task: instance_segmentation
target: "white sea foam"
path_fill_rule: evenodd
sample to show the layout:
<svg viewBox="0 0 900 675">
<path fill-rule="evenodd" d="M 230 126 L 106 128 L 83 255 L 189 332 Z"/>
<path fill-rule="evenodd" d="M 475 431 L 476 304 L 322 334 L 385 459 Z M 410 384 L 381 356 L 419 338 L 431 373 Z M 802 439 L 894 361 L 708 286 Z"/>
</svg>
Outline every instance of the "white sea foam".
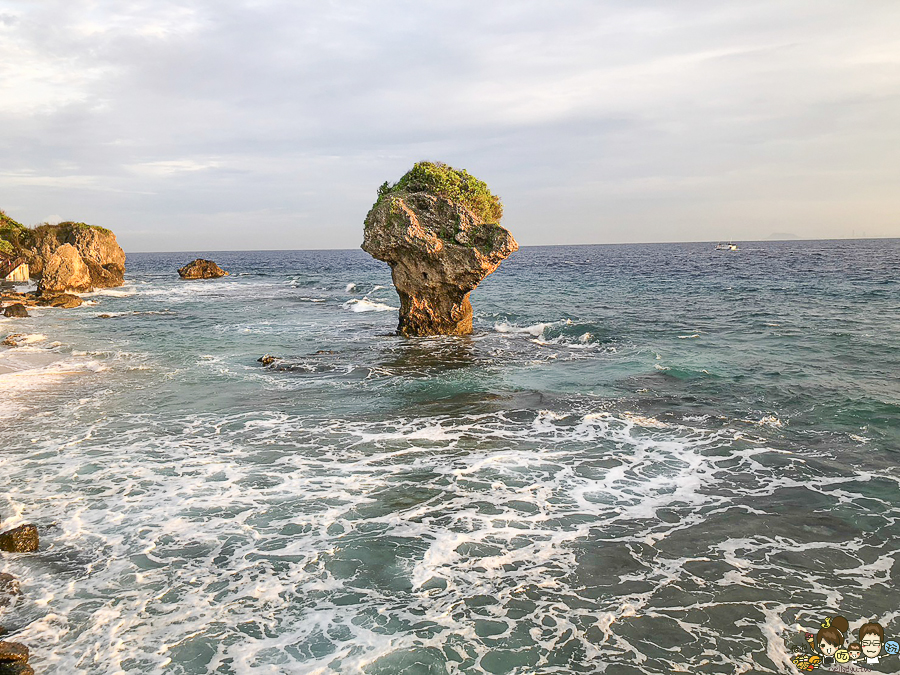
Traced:
<svg viewBox="0 0 900 675">
<path fill-rule="evenodd" d="M 356 284 L 351 282 L 346 285 L 345 290 L 346 293 L 350 293 L 356 290 L 357 287 Z"/>
<path fill-rule="evenodd" d="M 522 327 L 506 322 L 500 322 L 494 324 L 494 330 L 499 333 L 515 334 L 526 333 L 539 338 L 549 327 L 554 326 L 554 322 L 543 323 L 539 323 L 528 326 Z"/>
<path fill-rule="evenodd" d="M 399 308 L 366 299 L 355 299 L 355 298 L 343 303 L 343 307 L 354 312 L 387 311 L 397 311 Z"/>
<path fill-rule="evenodd" d="M 761 496 L 806 482 L 793 474 L 791 456 L 769 466 L 767 448 L 733 447 L 732 441 L 701 429 L 665 424 L 648 414 L 543 410 L 381 420 L 302 419 L 285 412 L 170 416 L 161 435 L 156 413 L 133 414 L 126 428 L 109 419 L 43 436 L 0 461 L 10 486 L 0 497 L 0 507 L 12 525 L 24 519 L 58 523 L 43 536 L 49 550 L 67 552 L 55 570 L 22 557 L 3 562 L 29 588 L 26 610 L 31 619 L 15 637 L 30 645 L 48 671 L 75 672 L 90 667 L 101 673 L 161 671 L 197 657 L 209 672 L 226 665 L 237 672 L 333 672 L 353 672 L 373 663 L 394 671 L 403 652 L 429 664 L 429 650 L 454 649 L 476 673 L 496 649 L 489 634 L 533 655 L 532 671 L 553 671 L 552 661 L 566 648 L 611 663 L 642 663 L 645 673 L 696 669 L 717 656 L 693 644 L 714 644 L 726 631 L 702 617 L 721 609 L 709 589 L 762 589 L 775 571 L 768 558 L 790 544 L 750 535 L 693 553 L 672 553 L 692 546 L 683 539 L 708 517 L 748 515 L 731 497 L 762 505 Z M 770 672 L 751 647 L 780 663 L 782 606 L 770 604 L 757 638 L 738 659 L 745 670 Z M 642 630 L 675 626 L 695 638 L 667 656 L 631 637 L 634 624 Z M 891 569 L 889 555 L 859 573 L 873 587 L 884 584 Z M 657 598 L 676 589 L 696 589 L 700 611 Z M 729 567 L 700 588 L 695 564 L 713 561 Z M 742 639 L 735 626 L 728 638 Z"/>
<path fill-rule="evenodd" d="M 134 295 L 137 293 L 137 289 L 130 287 L 121 287 L 119 288 L 112 288 L 98 289 L 89 293 L 81 294 L 84 297 L 104 296 L 113 297 L 129 297 Z"/>
</svg>

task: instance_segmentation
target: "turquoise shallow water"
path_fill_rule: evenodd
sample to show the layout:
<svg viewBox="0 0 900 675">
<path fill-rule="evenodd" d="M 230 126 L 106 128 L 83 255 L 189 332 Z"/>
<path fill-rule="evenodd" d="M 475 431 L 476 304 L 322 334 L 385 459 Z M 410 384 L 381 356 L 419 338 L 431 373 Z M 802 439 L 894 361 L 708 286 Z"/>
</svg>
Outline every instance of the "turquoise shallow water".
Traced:
<svg viewBox="0 0 900 675">
<path fill-rule="evenodd" d="M 75 310 L 37 309 L 29 320 L 0 320 L 0 331 L 32 334 L 31 344 L 0 352 L 0 365 L 39 359 L 37 371 L 0 376 L 0 514 L 4 526 L 34 521 L 43 533 L 40 553 L 0 557 L 0 569 L 20 578 L 25 593 L 0 619 L 31 650 L 42 673 L 135 673 L 552 673 L 789 672 L 790 647 L 799 632 L 841 612 L 854 628 L 876 617 L 894 637 L 898 633 L 900 392 L 900 240 L 746 243 L 737 252 L 716 252 L 707 244 L 524 248 L 474 292 L 476 334 L 466 338 L 402 339 L 393 334 L 398 303 L 386 266 L 357 251 L 207 253 L 233 275 L 217 281 L 181 282 L 174 270 L 203 252 L 129 255 L 126 286 L 87 296 L 92 303 Z M 273 369 L 256 362 L 266 352 L 283 358 Z M 896 656 L 878 666 L 888 673 L 900 667 Z"/>
</svg>

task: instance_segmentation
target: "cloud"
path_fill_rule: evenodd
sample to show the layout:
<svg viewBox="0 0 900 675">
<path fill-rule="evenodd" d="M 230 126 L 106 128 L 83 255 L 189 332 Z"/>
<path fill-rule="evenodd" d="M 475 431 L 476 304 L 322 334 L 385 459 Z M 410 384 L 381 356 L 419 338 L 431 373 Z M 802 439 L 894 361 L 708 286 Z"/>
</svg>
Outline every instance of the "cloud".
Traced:
<svg viewBox="0 0 900 675">
<path fill-rule="evenodd" d="M 439 159 L 467 168 L 497 190 L 506 204 L 505 222 L 524 244 L 635 240 L 719 239 L 723 222 L 733 224 L 729 236 L 748 239 L 758 231 L 789 230 L 808 237 L 843 235 L 862 219 L 870 232 L 899 235 L 896 162 L 900 95 L 900 54 L 895 46 L 900 10 L 896 3 L 874 1 L 861 8 L 833 0 L 738 2 L 600 2 L 584 0 L 423 3 L 409 0 L 351 3 L 164 1 L 117 3 L 48 0 L 40 3 L 9 3 L 0 12 L 1 206 L 28 222 L 51 210 L 115 228 L 127 248 L 205 248 L 213 236 L 219 248 L 244 248 L 242 224 L 254 218 L 274 248 L 356 246 L 377 185 L 400 176 L 417 159 Z"/>
</svg>

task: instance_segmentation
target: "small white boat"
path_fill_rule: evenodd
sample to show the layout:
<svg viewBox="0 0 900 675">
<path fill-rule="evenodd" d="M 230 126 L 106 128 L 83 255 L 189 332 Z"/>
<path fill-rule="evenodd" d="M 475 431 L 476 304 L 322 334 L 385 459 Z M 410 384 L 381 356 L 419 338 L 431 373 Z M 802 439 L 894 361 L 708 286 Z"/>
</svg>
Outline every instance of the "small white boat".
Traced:
<svg viewBox="0 0 900 675">
<path fill-rule="evenodd" d="M 716 245 L 715 250 L 721 250 L 734 251 L 738 250 L 737 245 L 731 242 L 725 243 L 719 243 Z"/>
</svg>

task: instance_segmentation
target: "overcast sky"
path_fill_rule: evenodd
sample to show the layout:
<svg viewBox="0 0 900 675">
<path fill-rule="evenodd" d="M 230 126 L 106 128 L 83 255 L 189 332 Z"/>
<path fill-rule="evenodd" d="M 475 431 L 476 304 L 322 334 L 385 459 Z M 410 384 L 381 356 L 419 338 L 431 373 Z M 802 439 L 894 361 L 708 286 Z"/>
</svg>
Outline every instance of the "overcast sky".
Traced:
<svg viewBox="0 0 900 675">
<path fill-rule="evenodd" d="M 0 0 L 0 207 L 27 225 L 58 218 L 81 220 L 113 228 L 126 251 L 355 248 L 361 242 L 363 220 L 383 180 L 396 180 L 418 159 L 440 160 L 482 178 L 505 203 L 504 224 L 523 245 L 583 243 L 763 239 L 780 232 L 807 238 L 900 235 L 900 3 L 896 0 L 700 0 L 683 2 L 571 0 L 194 1 Z"/>
</svg>

